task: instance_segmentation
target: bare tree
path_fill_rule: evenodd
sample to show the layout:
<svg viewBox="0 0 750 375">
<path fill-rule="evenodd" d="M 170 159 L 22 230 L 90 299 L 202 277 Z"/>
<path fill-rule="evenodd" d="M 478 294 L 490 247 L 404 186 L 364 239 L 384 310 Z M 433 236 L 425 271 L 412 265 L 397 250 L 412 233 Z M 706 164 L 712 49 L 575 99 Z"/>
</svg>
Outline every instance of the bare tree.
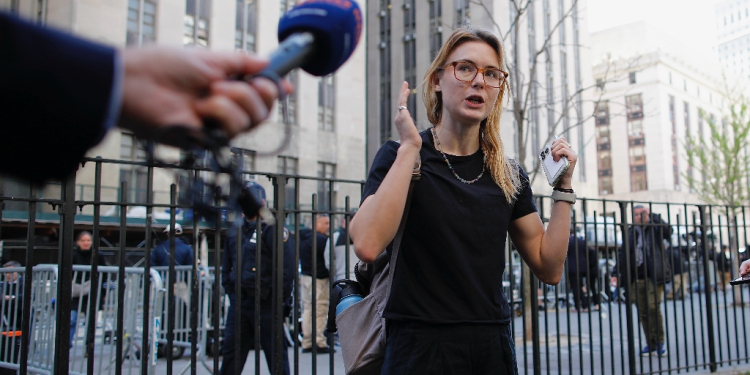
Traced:
<svg viewBox="0 0 750 375">
<path fill-rule="evenodd" d="M 486 2 L 491 0 L 469 0 L 487 14 L 493 27 L 503 40 L 506 47 L 505 65 L 510 74 L 512 110 L 516 129 L 514 141 L 517 147 L 517 159 L 533 183 L 539 174 L 541 165 L 535 154 L 535 148 L 550 142 L 555 135 L 582 126 L 595 116 L 597 107 L 605 94 L 606 83 L 626 79 L 629 72 L 633 72 L 640 63 L 638 58 L 606 65 L 603 79 L 584 87 L 582 77 L 576 76 L 573 90 L 569 92 L 565 79 L 561 79 L 559 85 L 555 85 L 556 80 L 552 77 L 553 50 L 569 46 L 573 48 L 584 48 L 576 36 L 570 45 L 564 38 L 566 24 L 579 22 L 579 0 L 570 0 L 565 7 L 563 2 L 559 2 L 558 18 L 555 22 L 545 13 L 543 20 L 544 36 L 540 44 L 535 36 L 534 25 L 529 25 L 536 22 L 535 7 L 541 1 L 527 0 L 510 0 L 510 24 L 506 29 L 492 17 L 492 11 Z M 522 285 L 528 286 L 522 291 L 527 320 L 531 319 L 531 303 L 536 303 L 536 299 L 532 298 L 532 291 L 537 287 L 530 284 L 530 269 L 524 264 Z M 546 111 L 547 123 L 546 130 L 539 126 L 538 110 Z M 580 155 L 588 142 L 579 135 L 578 144 Z M 531 324 L 527 324 L 526 338 L 531 339 Z M 546 92 L 546 100 L 540 100 L 540 92 Z M 584 113 L 584 103 L 590 106 L 590 110 Z M 528 48 L 522 48 L 523 41 L 528 42 Z M 575 117 L 574 124 L 569 123 L 570 117 Z M 582 67 L 582 72 L 590 67 Z M 529 26 L 527 31 L 522 25 Z M 556 96 L 555 91 L 562 93 Z M 548 8 L 550 3 L 544 2 Z"/>
<path fill-rule="evenodd" d="M 723 118 L 719 121 L 701 110 L 699 116 L 709 124 L 710 131 L 709 138 L 688 134 L 685 143 L 685 154 L 689 166 L 699 171 L 700 178 L 688 173 L 683 174 L 689 184 L 696 192 L 703 202 L 725 206 L 728 228 L 730 254 L 738 254 L 737 241 L 738 236 L 736 219 L 742 207 L 750 198 L 750 188 L 747 184 L 750 176 L 750 100 L 735 88 L 730 88 L 725 77 L 724 102 L 728 104 Z M 734 256 L 732 260 L 732 269 L 739 269 L 738 257 Z M 740 301 L 740 288 L 735 288 L 735 302 Z"/>
</svg>

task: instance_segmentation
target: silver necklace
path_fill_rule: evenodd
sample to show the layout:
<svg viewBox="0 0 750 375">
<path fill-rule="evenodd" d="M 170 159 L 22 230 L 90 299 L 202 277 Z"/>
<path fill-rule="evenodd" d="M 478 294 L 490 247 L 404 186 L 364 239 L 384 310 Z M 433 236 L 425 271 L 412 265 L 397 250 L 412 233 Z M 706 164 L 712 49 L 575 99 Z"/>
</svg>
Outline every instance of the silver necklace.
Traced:
<svg viewBox="0 0 750 375">
<path fill-rule="evenodd" d="M 450 170 L 457 180 L 463 183 L 468 184 L 472 184 L 478 181 L 482 177 L 485 170 L 485 164 L 484 159 L 482 165 L 482 170 L 478 177 L 472 180 L 466 180 L 460 177 L 456 172 L 449 161 L 446 154 L 442 150 L 440 142 L 438 137 L 434 129 L 435 128 L 430 128 L 433 135 L 436 141 L 437 147 L 439 152 L 440 152 L 448 166 Z"/>
</svg>

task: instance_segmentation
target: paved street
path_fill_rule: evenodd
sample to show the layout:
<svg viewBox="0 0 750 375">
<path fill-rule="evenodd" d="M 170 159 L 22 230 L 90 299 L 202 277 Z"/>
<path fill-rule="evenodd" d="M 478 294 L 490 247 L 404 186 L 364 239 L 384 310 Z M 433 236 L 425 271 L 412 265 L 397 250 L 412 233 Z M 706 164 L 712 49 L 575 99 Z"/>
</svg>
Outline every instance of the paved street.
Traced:
<svg viewBox="0 0 750 375">
<path fill-rule="evenodd" d="M 566 314 L 567 310 L 563 309 L 540 312 L 539 317 L 541 356 L 542 374 L 628 374 L 622 363 L 627 364 L 627 337 L 625 319 L 626 308 L 625 304 L 605 303 L 600 311 Z M 668 368 L 689 367 L 690 374 L 708 372 L 708 367 L 701 365 L 709 361 L 707 327 L 704 294 L 693 294 L 693 298 L 677 301 L 669 300 L 662 304 L 668 348 L 668 355 L 664 357 L 648 357 L 636 356 L 636 373 L 654 373 Z M 719 362 L 734 358 L 749 358 L 750 345 L 742 333 L 750 326 L 750 310 L 731 306 L 731 294 L 718 294 L 718 304 L 712 308 L 717 346 L 716 357 Z M 517 316 L 514 320 L 515 339 L 520 374 L 533 374 L 532 343 L 521 340 L 523 327 L 521 318 Z M 312 374 L 312 354 L 300 352 L 297 357 L 299 374 Z M 99 359 L 114 358 L 114 345 L 104 345 L 102 354 L 97 356 L 97 373 L 111 373 Z M 317 374 L 329 374 L 331 356 L 327 355 L 317 355 Z M 177 375 L 184 369 L 189 372 L 189 352 L 186 351 L 182 359 L 174 360 L 173 371 Z M 333 374 L 344 374 L 344 369 L 339 347 L 333 357 Z M 83 370 L 84 361 L 79 348 L 71 357 L 74 372 Z M 736 367 L 750 370 L 747 360 L 741 363 L 735 362 L 722 365 L 719 369 L 729 374 Z M 206 357 L 205 362 L 198 365 L 197 374 L 212 374 L 209 370 L 213 365 L 213 357 Z M 255 374 L 255 352 L 251 351 L 243 374 Z M 156 374 L 167 374 L 167 363 L 165 359 L 158 359 L 156 366 Z M 637 349 L 645 345 L 641 328 L 634 322 L 637 333 L 635 340 Z M 127 359 L 123 369 L 125 374 L 136 374 L 139 362 L 130 364 Z M 260 374 L 268 374 L 266 363 L 261 353 Z M 289 349 L 289 357 L 294 370 L 293 350 Z M 635 308 L 632 315 L 637 319 Z"/>
</svg>

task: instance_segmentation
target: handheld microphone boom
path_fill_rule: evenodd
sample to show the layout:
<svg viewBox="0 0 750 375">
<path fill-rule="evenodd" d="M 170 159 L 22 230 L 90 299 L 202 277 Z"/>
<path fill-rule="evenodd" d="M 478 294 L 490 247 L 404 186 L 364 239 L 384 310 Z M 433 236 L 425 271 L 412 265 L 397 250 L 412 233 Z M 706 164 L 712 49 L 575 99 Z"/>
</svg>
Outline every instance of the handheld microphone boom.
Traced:
<svg viewBox="0 0 750 375">
<path fill-rule="evenodd" d="M 271 55 L 269 65 L 260 73 L 255 75 L 268 77 L 273 79 L 284 76 L 296 67 L 300 67 L 307 72 L 316 76 L 324 76 L 330 74 L 339 68 L 352 54 L 359 40 L 362 28 L 362 14 L 356 2 L 349 0 L 309 0 L 295 7 L 285 14 L 279 21 L 278 36 L 280 43 L 278 50 Z"/>
</svg>

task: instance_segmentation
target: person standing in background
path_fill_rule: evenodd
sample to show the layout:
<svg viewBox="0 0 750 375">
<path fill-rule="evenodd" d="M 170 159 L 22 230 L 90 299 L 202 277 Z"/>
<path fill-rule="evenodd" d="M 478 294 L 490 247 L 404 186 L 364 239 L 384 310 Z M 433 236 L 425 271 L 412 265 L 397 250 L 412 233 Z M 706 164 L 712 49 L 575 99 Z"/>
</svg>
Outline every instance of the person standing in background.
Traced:
<svg viewBox="0 0 750 375">
<path fill-rule="evenodd" d="M 175 265 L 180 266 L 189 266 L 193 264 L 193 249 L 178 237 L 183 234 L 183 229 L 180 224 L 176 224 L 174 232 L 175 236 L 175 252 L 173 255 L 175 259 Z M 170 252 L 170 226 L 167 226 L 163 232 L 167 235 L 167 239 L 159 243 L 151 252 L 151 266 L 156 267 L 160 267 L 169 266 Z"/>
<path fill-rule="evenodd" d="M 584 312 L 589 312 L 590 301 L 587 295 L 591 292 L 596 311 L 599 307 L 599 295 L 597 286 L 598 270 L 597 251 L 588 247 L 584 238 L 576 235 L 575 231 L 575 227 L 571 226 L 567 257 L 568 267 L 568 281 L 573 294 L 575 309 Z M 584 285 L 587 285 L 586 291 L 584 293 Z"/>
<path fill-rule="evenodd" d="M 290 375 L 290 368 L 286 348 L 282 352 L 282 368 L 276 369 L 274 363 L 275 333 L 273 301 L 271 297 L 273 293 L 273 262 L 276 230 L 283 230 L 284 252 L 283 281 L 282 297 L 286 305 L 290 303 L 296 270 L 294 248 L 295 244 L 286 228 L 261 222 L 261 234 L 257 230 L 257 217 L 244 217 L 241 235 L 239 239 L 237 229 L 228 230 L 225 240 L 221 270 L 221 282 L 230 302 L 226 318 L 225 337 L 221 348 L 223 359 L 219 375 L 233 375 L 237 366 L 242 373 L 256 334 L 260 336 L 259 340 L 265 356 L 270 374 Z M 266 202 L 265 188 L 254 182 L 248 182 L 245 187 L 265 206 Z M 260 322 L 256 322 L 255 317 L 256 285 L 260 282 Z M 235 338 L 240 334 L 240 358 L 235 358 Z M 240 241 L 242 264 L 238 264 L 237 253 L 237 243 Z M 257 246 L 261 246 L 261 259 L 256 258 Z M 240 324 L 236 327 L 236 314 L 240 314 Z M 236 281 L 239 276 L 241 288 L 236 290 Z"/>
<path fill-rule="evenodd" d="M 346 256 L 347 248 L 346 242 L 347 236 L 346 217 L 341 219 L 341 226 L 327 242 L 325 246 L 324 257 L 325 267 L 331 271 L 333 281 L 347 279 L 346 269 L 349 268 L 349 279 L 354 279 L 354 268 L 358 259 L 354 251 L 354 247 L 351 238 L 349 240 L 349 267 L 347 267 L 347 262 Z M 333 252 L 333 267 L 330 263 L 330 244 L 332 241 L 334 245 Z M 350 220 L 355 216 L 350 215 Z"/>
<path fill-rule="evenodd" d="M 327 215 L 318 215 L 315 222 L 315 231 L 306 228 L 300 230 L 300 253 L 301 273 L 300 278 L 303 319 L 302 329 L 303 333 L 302 352 L 307 353 L 312 352 L 313 341 L 317 347 L 316 353 L 320 354 L 329 353 L 330 349 L 326 341 L 325 330 L 327 321 L 330 291 L 329 278 L 330 273 L 326 266 L 324 255 L 328 238 L 327 234 L 329 230 L 330 220 Z M 313 272 L 313 257 L 316 257 L 316 273 L 314 282 L 316 287 L 315 295 L 312 294 Z M 313 315 L 316 322 L 316 332 L 312 332 L 312 323 Z M 317 252 L 313 255 L 313 241 L 316 241 Z"/>
</svg>

